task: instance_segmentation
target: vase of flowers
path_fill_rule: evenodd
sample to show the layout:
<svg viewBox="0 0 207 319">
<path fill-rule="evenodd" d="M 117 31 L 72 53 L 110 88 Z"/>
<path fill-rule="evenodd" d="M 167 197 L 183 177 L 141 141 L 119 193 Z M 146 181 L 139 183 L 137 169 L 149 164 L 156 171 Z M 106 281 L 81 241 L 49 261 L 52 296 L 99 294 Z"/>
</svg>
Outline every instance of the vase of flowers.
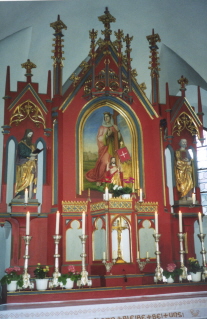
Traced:
<svg viewBox="0 0 207 319">
<path fill-rule="evenodd" d="M 60 286 L 61 286 L 67 289 L 72 289 L 74 285 L 74 282 L 76 282 L 81 279 L 81 274 L 79 272 L 75 271 L 75 267 L 74 265 L 70 265 L 69 267 L 68 265 L 68 273 L 64 274 L 60 274 L 62 275 L 58 277 L 58 281 L 60 282 Z"/>
<path fill-rule="evenodd" d="M 168 283 L 170 283 L 174 282 L 176 276 L 178 276 L 182 275 L 183 270 L 179 268 L 176 268 L 176 264 L 172 263 L 169 263 L 166 268 L 167 269 L 163 271 L 163 275 L 166 277 Z"/>
<path fill-rule="evenodd" d="M 46 290 L 48 285 L 48 282 L 49 278 L 46 278 L 46 276 L 49 270 L 49 267 L 47 266 L 41 266 L 40 262 L 39 264 L 38 262 L 36 269 L 34 271 L 36 285 L 36 289 L 40 291 L 42 290 Z"/>
<path fill-rule="evenodd" d="M 103 192 L 105 191 L 105 187 L 107 186 L 108 188 L 109 196 L 111 193 L 113 197 L 116 198 L 121 197 L 124 199 L 130 199 L 130 198 L 132 191 L 132 187 L 129 185 L 134 183 L 134 178 L 130 177 L 127 179 L 123 179 L 123 184 L 128 184 L 128 186 L 123 186 L 112 183 L 109 179 L 105 179 L 101 181 L 106 184 L 99 186 L 99 190 Z M 110 196 L 109 197 L 110 199 Z"/>
<path fill-rule="evenodd" d="M 188 271 L 189 271 L 193 282 L 197 282 L 201 281 L 201 277 L 202 267 L 200 265 L 198 260 L 193 257 L 189 258 L 188 259 Z"/>
<path fill-rule="evenodd" d="M 7 291 L 11 292 L 16 291 L 17 287 L 22 287 L 23 285 L 23 280 L 22 275 L 18 274 L 19 270 L 20 272 L 20 267 L 16 266 L 12 267 L 10 267 L 5 269 L 5 271 L 6 275 L 3 276 L 0 281 L 2 285 L 7 284 Z"/>
</svg>

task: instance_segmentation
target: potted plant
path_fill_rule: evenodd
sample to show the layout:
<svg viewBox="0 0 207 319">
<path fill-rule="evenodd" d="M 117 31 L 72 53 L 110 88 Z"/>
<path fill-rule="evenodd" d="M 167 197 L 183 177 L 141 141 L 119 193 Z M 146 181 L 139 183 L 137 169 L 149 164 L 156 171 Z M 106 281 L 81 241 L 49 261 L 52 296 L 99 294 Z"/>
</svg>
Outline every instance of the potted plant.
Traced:
<svg viewBox="0 0 207 319">
<path fill-rule="evenodd" d="M 174 282 L 176 276 L 178 276 L 182 275 L 183 270 L 179 268 L 176 268 L 176 264 L 172 263 L 169 263 L 166 268 L 167 269 L 163 271 L 163 275 L 166 277 L 168 283 L 170 283 Z"/>
<path fill-rule="evenodd" d="M 192 278 L 192 281 L 197 282 L 201 280 L 201 278 L 202 266 L 200 266 L 199 261 L 193 257 L 189 257 L 191 258 L 188 258 L 188 271 L 189 271 Z"/>
<path fill-rule="evenodd" d="M 19 270 L 20 272 L 20 267 L 16 266 L 12 267 L 10 267 L 5 269 L 5 271 L 6 275 L 3 276 L 0 281 L 2 285 L 7 284 L 7 291 L 15 291 L 17 288 L 17 286 L 22 287 L 23 285 L 23 280 L 22 275 L 18 274 Z"/>
<path fill-rule="evenodd" d="M 132 193 L 132 187 L 128 186 L 122 186 L 112 183 L 111 182 L 109 179 L 105 179 L 101 182 L 103 182 L 106 184 L 104 185 L 99 186 L 99 190 L 103 192 L 105 191 L 105 187 L 107 186 L 108 188 L 109 194 L 113 194 L 111 195 L 116 198 L 122 196 L 122 198 L 130 198 L 130 194 Z M 123 179 L 123 183 L 129 184 L 134 183 L 134 179 L 131 177 L 127 178 L 129 179 Z M 128 195 L 129 196 L 124 196 L 124 195 Z"/>
<path fill-rule="evenodd" d="M 74 282 L 76 282 L 81 279 L 81 274 L 79 272 L 75 271 L 75 266 L 73 265 L 69 265 L 68 268 L 68 273 L 64 274 L 60 274 L 62 275 L 58 277 L 58 280 L 61 284 L 61 286 L 66 288 L 67 289 L 72 289 L 74 284 Z"/>
<path fill-rule="evenodd" d="M 40 262 L 39 264 L 38 262 L 36 269 L 35 268 L 34 273 L 36 284 L 36 289 L 39 290 L 46 290 L 47 288 L 49 278 L 46 278 L 46 276 L 49 270 L 49 267 L 47 266 L 41 266 Z"/>
</svg>

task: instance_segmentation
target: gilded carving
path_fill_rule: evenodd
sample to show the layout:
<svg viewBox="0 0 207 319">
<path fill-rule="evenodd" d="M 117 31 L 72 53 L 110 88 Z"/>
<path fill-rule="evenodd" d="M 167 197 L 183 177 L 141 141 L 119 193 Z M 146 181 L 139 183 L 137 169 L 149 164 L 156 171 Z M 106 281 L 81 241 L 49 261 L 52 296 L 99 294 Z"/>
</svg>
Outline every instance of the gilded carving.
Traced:
<svg viewBox="0 0 207 319">
<path fill-rule="evenodd" d="M 131 199 L 127 200 L 123 200 L 118 198 L 119 199 L 114 198 L 109 201 L 109 208 L 112 209 L 132 209 L 132 201 Z"/>
<path fill-rule="evenodd" d="M 65 212 L 80 212 L 80 213 L 87 210 L 87 202 L 81 201 L 75 202 L 77 201 L 66 201 L 64 202 L 63 200 L 62 205 L 62 211 Z"/>
<path fill-rule="evenodd" d="M 29 100 L 26 101 L 19 105 L 15 108 L 10 119 L 10 126 L 13 122 L 17 126 L 28 117 L 34 122 L 37 127 L 41 126 L 42 124 L 45 129 L 45 120 L 42 112 L 39 107 Z"/>
<path fill-rule="evenodd" d="M 102 210 L 106 209 L 105 208 L 105 202 L 101 201 L 103 202 L 95 203 L 91 204 L 90 208 L 91 210 L 91 212 Z"/>
<path fill-rule="evenodd" d="M 158 203 L 156 202 L 143 202 L 141 205 L 138 201 L 135 205 L 135 210 L 138 212 L 153 212 L 157 211 L 158 207 Z"/>
<path fill-rule="evenodd" d="M 186 129 L 193 135 L 197 135 L 199 138 L 199 132 L 198 128 L 196 124 L 191 116 L 184 112 L 183 111 L 177 119 L 176 120 L 173 129 L 172 134 L 174 135 L 176 132 L 179 137 L 184 129 Z"/>
</svg>

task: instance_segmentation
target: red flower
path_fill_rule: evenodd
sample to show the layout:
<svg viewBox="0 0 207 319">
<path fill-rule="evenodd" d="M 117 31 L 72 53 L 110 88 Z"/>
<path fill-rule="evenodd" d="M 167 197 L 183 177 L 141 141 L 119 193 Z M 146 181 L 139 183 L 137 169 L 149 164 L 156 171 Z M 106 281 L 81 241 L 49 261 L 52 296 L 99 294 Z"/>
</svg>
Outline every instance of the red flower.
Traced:
<svg viewBox="0 0 207 319">
<path fill-rule="evenodd" d="M 168 272 L 173 272 L 175 270 L 176 266 L 174 263 L 169 263 L 166 268 Z"/>
</svg>

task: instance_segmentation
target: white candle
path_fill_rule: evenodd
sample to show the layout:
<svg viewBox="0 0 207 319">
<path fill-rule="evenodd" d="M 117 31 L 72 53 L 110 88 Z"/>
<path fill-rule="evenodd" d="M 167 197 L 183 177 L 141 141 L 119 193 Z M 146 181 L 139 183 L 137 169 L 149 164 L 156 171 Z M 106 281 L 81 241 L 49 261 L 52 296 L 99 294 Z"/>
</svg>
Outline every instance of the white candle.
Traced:
<svg viewBox="0 0 207 319">
<path fill-rule="evenodd" d="M 108 187 L 105 187 L 105 200 L 109 200 L 109 198 Z"/>
<path fill-rule="evenodd" d="M 192 193 L 192 202 L 194 206 L 196 202 L 196 194 L 194 193 Z"/>
<path fill-rule="evenodd" d="M 156 210 L 155 213 L 155 233 L 158 234 L 158 215 Z"/>
<path fill-rule="evenodd" d="M 202 217 L 200 211 L 198 214 L 199 223 L 200 233 L 203 234 L 203 230 Z"/>
<path fill-rule="evenodd" d="M 144 201 L 143 200 L 142 188 L 140 188 L 140 202 Z"/>
<path fill-rule="evenodd" d="M 83 211 L 82 216 L 82 235 L 85 235 L 85 211 Z"/>
<path fill-rule="evenodd" d="M 24 202 L 27 203 L 28 203 L 28 189 L 26 187 L 24 197 Z"/>
<path fill-rule="evenodd" d="M 149 257 L 149 252 L 147 250 L 146 255 L 147 260 Z"/>
<path fill-rule="evenodd" d="M 29 210 L 26 214 L 26 235 L 29 235 L 30 233 L 30 215 Z"/>
<path fill-rule="evenodd" d="M 59 211 L 57 211 L 56 216 L 56 224 L 55 235 L 59 235 L 59 229 L 60 219 L 60 215 Z"/>
<path fill-rule="evenodd" d="M 107 259 L 106 258 L 106 252 L 103 252 L 103 260 Z"/>
<path fill-rule="evenodd" d="M 179 213 L 179 232 L 182 233 L 183 232 L 182 221 L 182 214 L 180 210 Z"/>
<path fill-rule="evenodd" d="M 137 254 L 137 259 L 140 259 L 140 254 L 138 249 Z"/>
</svg>

